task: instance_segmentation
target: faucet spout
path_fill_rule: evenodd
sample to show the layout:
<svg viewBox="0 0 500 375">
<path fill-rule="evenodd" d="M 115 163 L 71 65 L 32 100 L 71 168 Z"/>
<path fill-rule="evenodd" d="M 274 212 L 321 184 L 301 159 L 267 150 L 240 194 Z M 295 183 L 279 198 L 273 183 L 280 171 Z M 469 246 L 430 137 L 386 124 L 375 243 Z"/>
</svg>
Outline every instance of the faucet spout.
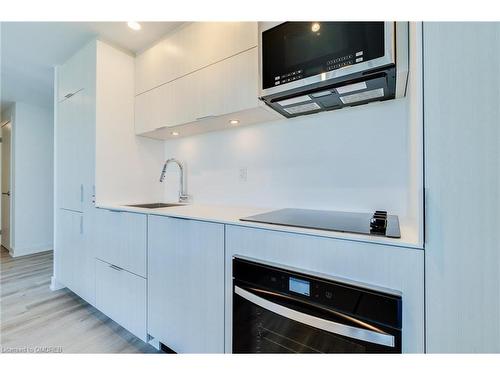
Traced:
<svg viewBox="0 0 500 375">
<path fill-rule="evenodd" d="M 160 177 L 160 182 L 163 182 L 165 179 L 166 172 L 168 164 L 173 163 L 177 164 L 179 168 L 180 172 L 180 177 L 179 198 L 179 202 L 186 202 L 189 198 L 189 197 L 186 191 L 185 184 L 185 178 L 184 167 L 182 163 L 178 160 L 174 158 L 170 158 L 165 161 Z"/>
</svg>

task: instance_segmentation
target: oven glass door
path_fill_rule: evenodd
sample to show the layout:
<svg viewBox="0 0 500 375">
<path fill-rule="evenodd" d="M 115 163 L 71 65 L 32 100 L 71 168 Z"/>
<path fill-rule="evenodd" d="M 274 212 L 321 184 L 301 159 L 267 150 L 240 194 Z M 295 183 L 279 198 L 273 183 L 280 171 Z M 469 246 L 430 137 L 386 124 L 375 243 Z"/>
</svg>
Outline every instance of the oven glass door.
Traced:
<svg viewBox="0 0 500 375">
<path fill-rule="evenodd" d="M 237 283 L 234 288 L 233 299 L 233 353 L 401 353 L 401 336 L 398 330 L 376 327 L 343 314 L 308 303 L 296 298 L 250 287 Z"/>
</svg>

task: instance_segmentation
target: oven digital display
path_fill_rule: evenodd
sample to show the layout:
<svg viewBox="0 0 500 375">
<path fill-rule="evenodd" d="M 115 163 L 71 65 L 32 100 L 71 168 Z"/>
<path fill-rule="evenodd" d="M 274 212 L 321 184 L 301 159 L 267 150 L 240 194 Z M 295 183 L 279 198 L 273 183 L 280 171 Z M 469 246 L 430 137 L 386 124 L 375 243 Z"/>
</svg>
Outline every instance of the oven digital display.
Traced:
<svg viewBox="0 0 500 375">
<path fill-rule="evenodd" d="M 292 277 L 289 277 L 289 290 L 293 292 L 307 296 L 310 296 L 310 282 Z"/>
</svg>

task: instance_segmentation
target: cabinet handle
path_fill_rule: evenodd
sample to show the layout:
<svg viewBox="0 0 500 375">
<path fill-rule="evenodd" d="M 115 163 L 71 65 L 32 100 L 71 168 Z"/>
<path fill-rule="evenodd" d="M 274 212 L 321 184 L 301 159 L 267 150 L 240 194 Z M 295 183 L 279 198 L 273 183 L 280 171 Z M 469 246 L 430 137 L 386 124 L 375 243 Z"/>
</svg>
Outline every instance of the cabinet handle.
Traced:
<svg viewBox="0 0 500 375">
<path fill-rule="evenodd" d="M 84 235 L 83 234 L 83 228 L 84 230 L 83 225 L 83 216 L 80 216 L 80 234 Z"/>
<path fill-rule="evenodd" d="M 80 187 L 81 203 L 83 203 L 84 197 L 84 188 L 82 183 Z"/>
<path fill-rule="evenodd" d="M 69 93 L 64 96 L 64 97 L 68 99 L 69 98 L 73 96 L 75 94 L 73 93 Z"/>
<path fill-rule="evenodd" d="M 214 115 L 207 115 L 205 116 L 204 116 L 196 118 L 196 122 L 197 121 L 208 119 L 218 117 Z"/>
<path fill-rule="evenodd" d="M 109 265 L 109 267 L 113 269 L 118 271 L 122 271 L 123 269 L 123 268 L 113 265 Z"/>
</svg>

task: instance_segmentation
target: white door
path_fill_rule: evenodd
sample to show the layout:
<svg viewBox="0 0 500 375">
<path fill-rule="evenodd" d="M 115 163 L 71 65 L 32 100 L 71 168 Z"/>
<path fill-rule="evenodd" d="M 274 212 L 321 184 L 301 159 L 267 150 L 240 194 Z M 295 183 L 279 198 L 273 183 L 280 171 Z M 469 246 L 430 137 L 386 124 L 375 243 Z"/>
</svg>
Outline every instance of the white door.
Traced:
<svg viewBox="0 0 500 375">
<path fill-rule="evenodd" d="M 10 174 L 11 154 L 11 135 L 12 131 L 11 124 L 7 123 L 2 128 L 2 151 L 1 186 L 2 193 L 1 210 L 1 227 L 2 233 L 1 240 L 2 246 L 10 250 L 10 214 L 11 192 Z"/>
</svg>

